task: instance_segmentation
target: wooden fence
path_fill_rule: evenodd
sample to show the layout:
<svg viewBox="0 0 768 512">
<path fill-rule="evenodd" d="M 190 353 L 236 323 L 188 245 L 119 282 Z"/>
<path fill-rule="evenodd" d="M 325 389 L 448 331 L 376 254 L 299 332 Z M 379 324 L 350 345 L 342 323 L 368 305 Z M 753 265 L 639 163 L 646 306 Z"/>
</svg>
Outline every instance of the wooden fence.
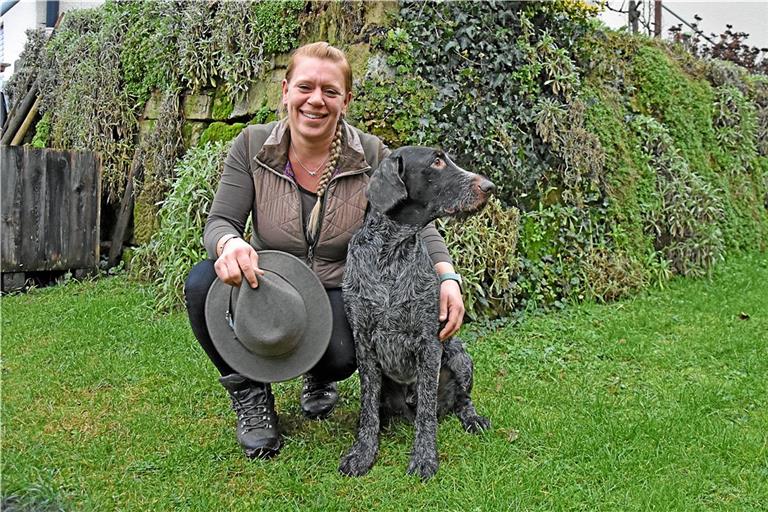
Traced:
<svg viewBox="0 0 768 512">
<path fill-rule="evenodd" d="M 28 272 L 66 270 L 91 271 L 97 269 L 99 261 L 101 187 L 101 162 L 97 153 L 62 151 L 14 146 L 0 146 L 0 183 L 1 201 L 0 264 L 3 275 L 3 289 L 15 288 L 24 283 L 24 274 Z"/>
</svg>

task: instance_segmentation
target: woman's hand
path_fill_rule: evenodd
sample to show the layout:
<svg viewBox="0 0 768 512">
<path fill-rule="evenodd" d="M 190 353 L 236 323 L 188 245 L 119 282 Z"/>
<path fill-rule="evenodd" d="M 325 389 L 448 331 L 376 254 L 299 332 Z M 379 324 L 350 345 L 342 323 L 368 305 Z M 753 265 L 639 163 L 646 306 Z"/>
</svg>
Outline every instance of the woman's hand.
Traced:
<svg viewBox="0 0 768 512">
<path fill-rule="evenodd" d="M 445 325 L 439 334 L 440 341 L 444 341 L 458 332 L 463 322 L 465 310 L 459 284 L 453 280 L 446 280 L 441 283 L 440 288 L 439 318 L 440 322 L 446 321 Z"/>
<path fill-rule="evenodd" d="M 252 288 L 257 288 L 258 284 L 257 275 L 264 275 L 264 271 L 259 268 L 258 263 L 258 255 L 254 248 L 246 241 L 238 237 L 227 241 L 214 266 L 217 275 L 223 282 L 232 286 L 240 286 L 242 280 L 242 276 L 244 276 Z"/>
</svg>

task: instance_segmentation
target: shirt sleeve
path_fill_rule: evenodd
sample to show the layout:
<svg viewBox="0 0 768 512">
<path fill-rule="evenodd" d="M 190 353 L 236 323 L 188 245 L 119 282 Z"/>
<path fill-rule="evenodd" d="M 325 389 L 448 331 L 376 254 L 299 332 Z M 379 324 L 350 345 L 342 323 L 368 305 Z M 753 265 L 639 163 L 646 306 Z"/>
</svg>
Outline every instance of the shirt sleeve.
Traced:
<svg viewBox="0 0 768 512">
<path fill-rule="evenodd" d="M 253 208 L 254 193 L 253 177 L 250 169 L 249 138 L 247 127 L 234 141 L 225 160 L 222 175 L 205 225 L 203 241 L 209 258 L 217 259 L 216 244 L 221 237 L 227 234 L 233 234 L 242 237 L 247 219 Z"/>
<path fill-rule="evenodd" d="M 453 264 L 452 260 L 444 240 L 436 228 L 434 223 L 430 223 L 421 230 L 422 239 L 425 243 L 433 265 L 442 262 Z"/>
</svg>

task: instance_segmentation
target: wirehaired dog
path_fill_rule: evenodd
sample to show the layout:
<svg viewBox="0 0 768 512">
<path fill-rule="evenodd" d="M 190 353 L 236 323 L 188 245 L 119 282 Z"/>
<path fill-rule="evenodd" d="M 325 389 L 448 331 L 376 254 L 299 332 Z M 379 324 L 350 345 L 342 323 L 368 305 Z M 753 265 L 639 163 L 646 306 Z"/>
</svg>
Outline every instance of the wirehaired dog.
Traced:
<svg viewBox="0 0 768 512">
<path fill-rule="evenodd" d="M 439 280 L 419 231 L 438 217 L 464 215 L 481 210 L 495 186 L 489 180 L 461 169 L 439 150 L 412 146 L 398 149 L 385 159 L 373 174 L 368 186 L 368 197 L 371 208 L 362 227 L 350 240 L 343 284 L 343 295 L 355 342 L 361 386 L 361 407 L 356 442 L 342 459 L 338 470 L 345 475 L 356 476 L 367 473 L 373 464 L 378 450 L 378 437 L 382 417 L 401 416 L 414 421 L 416 430 L 408 472 L 428 480 L 438 469 L 436 441 L 437 419 L 440 414 L 455 413 L 467 431 L 478 432 L 490 427 L 488 420 L 477 413 L 470 398 L 472 383 L 472 363 L 460 340 L 453 338 L 441 343 L 439 339 Z"/>
</svg>

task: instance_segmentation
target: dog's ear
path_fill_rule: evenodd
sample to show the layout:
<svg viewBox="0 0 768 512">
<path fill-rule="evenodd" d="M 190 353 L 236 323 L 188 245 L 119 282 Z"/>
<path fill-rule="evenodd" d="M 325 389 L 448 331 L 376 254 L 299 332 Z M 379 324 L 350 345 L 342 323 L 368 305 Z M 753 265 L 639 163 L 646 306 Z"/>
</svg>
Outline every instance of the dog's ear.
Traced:
<svg viewBox="0 0 768 512">
<path fill-rule="evenodd" d="M 367 192 L 368 199 L 373 208 L 380 212 L 385 213 L 390 210 L 401 201 L 407 197 L 407 189 L 401 177 L 403 170 L 403 166 L 402 159 L 398 156 L 391 155 L 383 160 L 372 176 L 369 182 Z"/>
</svg>

